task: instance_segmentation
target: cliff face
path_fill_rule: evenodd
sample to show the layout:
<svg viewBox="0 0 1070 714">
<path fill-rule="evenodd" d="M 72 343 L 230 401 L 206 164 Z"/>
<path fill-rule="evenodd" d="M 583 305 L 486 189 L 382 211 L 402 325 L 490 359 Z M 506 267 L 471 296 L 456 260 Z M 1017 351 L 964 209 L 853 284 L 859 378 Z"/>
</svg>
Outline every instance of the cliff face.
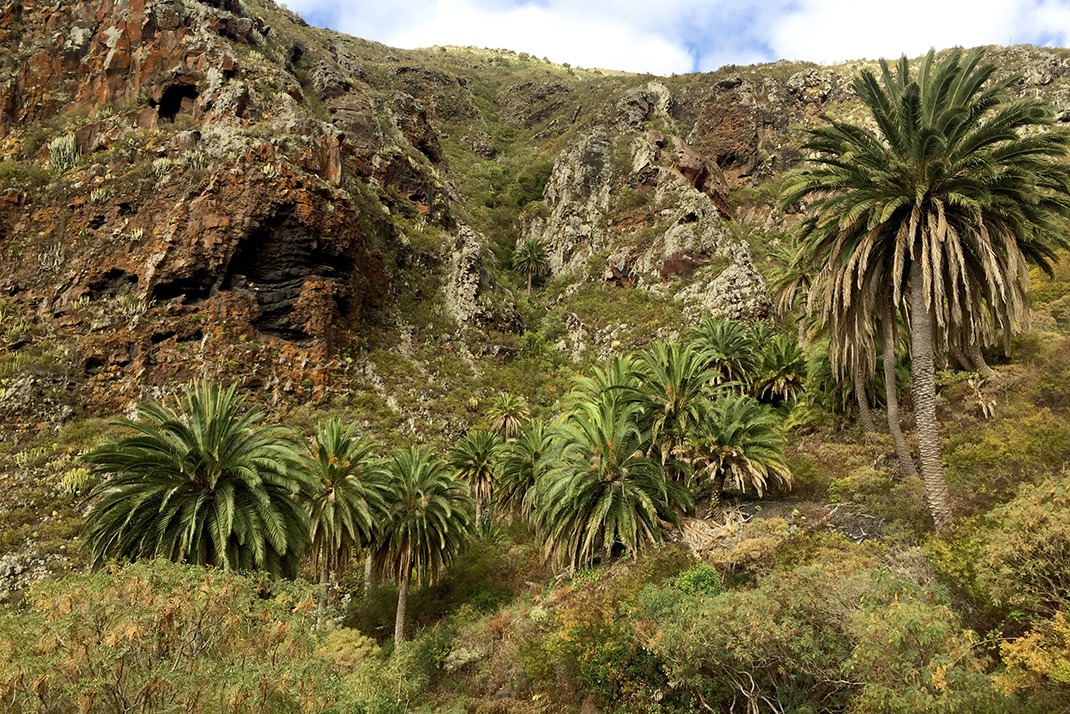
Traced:
<svg viewBox="0 0 1070 714">
<path fill-rule="evenodd" d="M 551 332 L 542 311 L 628 347 L 664 333 L 655 326 L 585 314 L 570 301 L 584 288 L 644 292 L 692 320 L 712 312 L 743 318 L 767 314 L 761 271 L 764 249 L 792 219 L 773 210 L 771 180 L 798 160 L 802 129 L 822 113 L 853 115 L 849 79 L 859 67 L 824 68 L 788 63 L 661 79 L 568 69 L 523 55 L 457 48 L 404 52 L 312 27 L 266 0 L 141 0 L 46 4 L 17 0 L 0 9 L 0 231 L 4 401 L 0 405 L 5 430 L 25 435 L 80 413 L 110 413 L 176 382 L 204 375 L 241 382 L 279 399 L 319 400 L 340 387 L 396 398 L 380 378 L 373 350 L 395 344 L 409 358 L 413 340 L 462 356 L 475 375 L 480 354 L 508 360 L 522 332 Z M 1067 59 L 1062 51 L 1014 48 L 998 52 L 999 60 L 1025 71 L 1021 91 L 1044 94 L 1070 114 Z M 514 300 L 524 279 L 509 270 L 509 249 L 526 236 L 545 245 L 554 286 L 545 303 L 518 310 Z M 408 401 L 426 403 L 426 389 Z"/>
</svg>

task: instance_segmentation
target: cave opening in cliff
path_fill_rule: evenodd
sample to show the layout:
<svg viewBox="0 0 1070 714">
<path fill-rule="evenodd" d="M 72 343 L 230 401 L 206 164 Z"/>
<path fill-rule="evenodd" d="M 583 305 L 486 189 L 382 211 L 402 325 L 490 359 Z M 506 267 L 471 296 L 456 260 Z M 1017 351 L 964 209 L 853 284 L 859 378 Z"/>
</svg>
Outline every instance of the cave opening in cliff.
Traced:
<svg viewBox="0 0 1070 714">
<path fill-rule="evenodd" d="M 199 94 L 196 86 L 192 84 L 172 84 L 165 87 L 160 99 L 156 106 L 159 118 L 164 120 L 173 122 L 180 112 L 192 113 L 197 98 Z"/>
<path fill-rule="evenodd" d="M 254 294 L 259 307 L 259 314 L 253 325 L 263 333 L 294 341 L 305 340 L 312 336 L 308 330 L 308 322 L 319 318 L 306 314 L 297 303 L 308 282 L 329 284 L 336 288 L 330 311 L 340 315 L 347 312 L 347 290 L 354 268 L 353 258 L 336 252 L 312 230 L 293 216 L 292 207 L 284 207 L 272 218 L 265 221 L 241 242 L 229 266 L 222 288 L 248 290 Z M 320 305 L 317 310 L 327 310 L 327 306 Z"/>
</svg>

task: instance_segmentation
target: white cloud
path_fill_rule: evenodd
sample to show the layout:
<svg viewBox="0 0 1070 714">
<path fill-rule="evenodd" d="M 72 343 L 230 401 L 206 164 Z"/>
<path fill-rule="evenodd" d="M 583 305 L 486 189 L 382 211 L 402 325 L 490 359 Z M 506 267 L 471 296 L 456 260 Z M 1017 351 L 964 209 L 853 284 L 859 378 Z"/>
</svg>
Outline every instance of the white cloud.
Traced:
<svg viewBox="0 0 1070 714">
<path fill-rule="evenodd" d="M 394 28 L 381 39 L 384 43 L 404 48 L 424 47 L 439 44 L 503 48 L 585 67 L 599 67 L 664 74 L 691 71 L 692 60 L 685 48 L 662 35 L 619 18 L 593 12 L 587 7 L 529 5 L 489 9 L 466 0 L 442 0 L 424 8 L 421 21 Z M 353 32 L 356 28 L 347 23 L 342 29 Z"/>
<path fill-rule="evenodd" d="M 1064 46 L 1070 42 L 1070 0 L 900 0 L 894 4 L 850 0 L 661 0 L 656 5 L 645 0 L 356 0 L 336 2 L 325 0 L 289 0 L 291 7 L 313 21 L 350 34 L 403 48 L 450 44 L 509 49 L 576 65 L 665 74 L 714 69 L 725 64 L 750 64 L 784 58 L 828 63 L 854 59 L 923 54 L 929 48 L 1029 42 Z"/>
<path fill-rule="evenodd" d="M 1046 24 L 1061 16 L 1065 28 L 1066 3 L 1047 2 L 1043 15 L 1051 19 L 1044 21 L 1036 3 L 1025 0 L 978 2 L 974 0 L 900 0 L 894 4 L 878 5 L 850 0 L 801 0 L 794 9 L 777 18 L 769 32 L 769 45 L 777 57 L 830 63 L 854 59 L 921 55 L 931 47 L 939 49 L 955 46 L 972 46 L 1035 41 Z"/>
</svg>

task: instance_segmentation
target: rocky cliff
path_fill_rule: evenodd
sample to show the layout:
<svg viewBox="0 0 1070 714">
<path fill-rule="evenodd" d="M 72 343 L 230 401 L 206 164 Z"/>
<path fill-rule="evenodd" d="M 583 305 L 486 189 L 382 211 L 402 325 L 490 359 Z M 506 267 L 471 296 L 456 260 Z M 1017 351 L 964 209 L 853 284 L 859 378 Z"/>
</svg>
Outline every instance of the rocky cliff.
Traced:
<svg viewBox="0 0 1070 714">
<path fill-rule="evenodd" d="M 571 363 L 673 334 L 709 313 L 753 320 L 770 313 L 762 273 L 770 249 L 793 219 L 773 209 L 777 175 L 799 161 L 802 131 L 821 115 L 859 116 L 848 85 L 859 64 L 828 68 L 789 62 L 664 79 L 560 67 L 524 54 L 448 47 L 404 52 L 311 26 L 268 0 L 95 0 L 91 2 L 12 0 L 0 11 L 0 246 L 5 268 L 0 275 L 0 462 L 9 486 L 57 479 L 83 443 L 70 434 L 89 417 L 114 414 L 195 377 L 239 381 L 256 399 L 312 417 L 318 409 L 343 410 L 380 438 L 450 439 L 500 388 L 527 393 L 536 401 L 550 399 L 567 378 Z M 994 49 L 996 60 L 1022 73 L 1021 92 L 1046 96 L 1070 120 L 1070 60 L 1063 50 Z M 529 297 L 509 259 L 514 244 L 528 237 L 543 243 L 551 272 Z"/>
</svg>

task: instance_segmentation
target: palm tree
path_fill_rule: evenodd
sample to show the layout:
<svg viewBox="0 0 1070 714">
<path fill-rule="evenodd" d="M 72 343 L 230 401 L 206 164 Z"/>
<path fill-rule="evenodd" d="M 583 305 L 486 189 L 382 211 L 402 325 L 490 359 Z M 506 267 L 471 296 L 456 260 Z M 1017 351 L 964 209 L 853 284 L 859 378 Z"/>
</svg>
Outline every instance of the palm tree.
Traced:
<svg viewBox="0 0 1070 714">
<path fill-rule="evenodd" d="M 789 243 L 775 244 L 772 256 L 776 261 L 769 285 L 773 295 L 775 308 L 783 317 L 792 313 L 804 313 L 805 299 L 813 285 L 814 269 L 808 260 L 807 247 L 796 239 Z M 869 403 L 866 386 L 871 370 L 867 371 L 864 362 L 854 362 L 849 374 L 849 378 L 858 410 L 863 433 L 868 434 L 874 433 L 876 429 Z M 813 318 L 807 314 L 797 314 L 798 325 L 797 342 L 800 347 L 809 347 L 811 332 L 817 332 L 820 328 L 811 324 L 808 331 L 807 322 Z"/>
<path fill-rule="evenodd" d="M 805 390 L 806 357 L 794 339 L 785 335 L 776 334 L 762 340 L 763 346 L 759 354 L 759 366 L 757 378 L 754 385 L 754 391 L 759 399 L 774 405 L 793 403 Z"/>
<path fill-rule="evenodd" d="M 487 412 L 487 416 L 491 421 L 491 430 L 505 439 L 512 439 L 520 434 L 525 424 L 530 419 L 530 411 L 526 402 L 522 397 L 506 393 L 501 393 L 496 396 Z"/>
<path fill-rule="evenodd" d="M 244 400 L 235 396 L 235 389 L 204 382 L 187 387 L 171 406 L 150 402 L 137 407 L 138 418 L 115 420 L 131 434 L 97 446 L 84 458 L 104 480 L 92 491 L 83 534 L 95 566 L 110 558 L 157 558 L 243 570 L 262 570 L 276 576 L 294 577 L 309 542 L 308 516 L 300 504 L 311 488 L 311 479 L 301 464 L 290 434 L 280 427 L 259 425 L 260 413 L 254 409 L 243 410 Z"/>
<path fill-rule="evenodd" d="M 639 381 L 636 393 L 636 402 L 640 405 L 639 422 L 649 439 L 651 449 L 659 450 L 663 467 L 673 458 L 680 443 L 692 429 L 699 416 L 699 404 L 704 397 L 709 383 L 718 374 L 692 345 L 659 341 L 652 344 L 648 350 L 639 353 Z"/>
<path fill-rule="evenodd" d="M 445 568 L 454 561 L 472 537 L 473 525 L 471 514 L 474 504 L 464 484 L 450 477 L 446 465 L 426 447 L 411 446 L 393 454 L 386 467 L 391 477 L 387 500 L 387 512 L 375 547 L 374 560 L 381 575 L 394 578 L 399 588 L 395 627 L 395 644 L 403 642 L 409 584 L 426 585 L 434 582 Z"/>
<path fill-rule="evenodd" d="M 761 404 L 749 396 L 725 393 L 713 401 L 705 404 L 702 419 L 688 441 L 692 469 L 691 484 L 700 495 L 707 495 L 712 506 L 716 506 L 725 487 L 729 486 L 742 491 L 754 490 L 760 498 L 772 479 L 788 487 L 791 483 L 791 474 L 783 455 L 784 438 L 778 419 L 768 406 Z"/>
<path fill-rule="evenodd" d="M 339 419 L 333 418 L 318 426 L 312 442 L 307 446 L 308 466 L 315 484 L 307 497 L 312 566 L 319 574 L 321 584 L 325 586 L 333 575 L 349 562 L 355 552 L 369 548 L 374 541 L 378 524 L 384 512 L 387 486 L 386 475 L 374 454 L 375 444 L 357 438 L 355 425 L 344 427 Z M 326 594 L 324 590 L 320 611 L 324 611 Z"/>
<path fill-rule="evenodd" d="M 497 451 L 503 441 L 496 433 L 480 430 L 471 430 L 451 450 L 448 459 L 449 465 L 452 469 L 455 477 L 467 483 L 475 502 L 476 524 L 482 525 L 483 510 L 491 501 L 497 476 Z"/>
<path fill-rule="evenodd" d="M 538 480 L 539 499 L 535 517 L 536 525 L 544 539 L 546 553 L 571 570 L 589 563 L 600 553 L 609 558 L 619 549 L 625 549 L 635 554 L 645 546 L 661 540 L 668 529 L 679 523 L 678 511 L 691 507 L 690 494 L 667 479 L 657 463 L 644 454 L 645 444 L 635 420 L 639 406 L 608 399 L 593 403 L 580 403 L 561 427 L 563 449 L 555 464 Z"/>
<path fill-rule="evenodd" d="M 581 376 L 574 380 L 571 391 L 565 401 L 570 407 L 579 404 L 610 400 L 620 402 L 634 401 L 640 379 L 639 366 L 636 359 L 630 355 L 615 355 L 608 360 L 603 367 L 594 366 L 591 377 Z"/>
<path fill-rule="evenodd" d="M 994 79 L 995 67 L 982 62 L 982 52 L 952 52 L 939 62 L 930 51 L 913 77 L 905 56 L 893 67 L 881 60 L 881 78 L 864 70 L 852 86 L 871 114 L 875 129 L 829 119 L 810 135 L 811 167 L 795 173 L 787 182 L 780 202 L 787 207 L 812 198 L 802 236 L 825 275 L 810 296 L 822 312 L 835 346 L 873 344 L 876 320 L 886 300 L 909 320 L 913 388 L 921 471 L 937 529 L 947 528 L 952 521 L 935 412 L 934 350 L 953 331 L 979 337 L 993 322 L 1009 326 L 1024 315 L 1028 261 L 1049 270 L 1056 248 L 1067 243 L 1064 219 L 1070 215 L 1070 170 L 1063 162 L 1070 136 L 1054 129 L 1053 110 L 1037 100 L 1009 101 L 1015 77 Z"/>
<path fill-rule="evenodd" d="M 531 295 L 533 278 L 548 275 L 549 265 L 546 249 L 542 242 L 536 238 L 528 238 L 519 242 L 515 247 L 512 261 L 514 269 L 526 274 L 527 280 L 527 294 Z"/>
<path fill-rule="evenodd" d="M 710 369 L 714 370 L 712 380 L 715 385 L 736 382 L 747 386 L 757 365 L 754 345 L 744 325 L 738 321 L 707 318 L 690 332 L 689 341 L 703 355 Z"/>
<path fill-rule="evenodd" d="M 498 466 L 499 480 L 496 492 L 496 500 L 503 510 L 511 514 L 519 515 L 523 518 L 529 518 L 536 506 L 537 498 L 536 484 L 540 476 L 545 472 L 556 449 L 555 433 L 541 420 L 533 420 L 519 437 L 504 444 L 499 453 Z"/>
</svg>

